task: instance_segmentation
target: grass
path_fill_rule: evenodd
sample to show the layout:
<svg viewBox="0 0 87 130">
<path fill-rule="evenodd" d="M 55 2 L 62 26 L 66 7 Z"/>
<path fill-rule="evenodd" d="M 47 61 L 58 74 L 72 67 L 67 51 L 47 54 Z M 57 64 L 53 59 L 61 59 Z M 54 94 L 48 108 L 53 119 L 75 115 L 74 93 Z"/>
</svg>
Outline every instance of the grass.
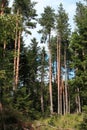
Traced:
<svg viewBox="0 0 87 130">
<path fill-rule="evenodd" d="M 81 114 L 68 114 L 64 116 L 60 116 L 56 115 L 48 118 L 43 119 L 43 118 L 39 120 L 34 122 L 34 128 L 39 128 L 41 130 L 79 130 L 78 127 L 80 123 L 81 123 L 83 119 L 83 115 Z"/>
</svg>

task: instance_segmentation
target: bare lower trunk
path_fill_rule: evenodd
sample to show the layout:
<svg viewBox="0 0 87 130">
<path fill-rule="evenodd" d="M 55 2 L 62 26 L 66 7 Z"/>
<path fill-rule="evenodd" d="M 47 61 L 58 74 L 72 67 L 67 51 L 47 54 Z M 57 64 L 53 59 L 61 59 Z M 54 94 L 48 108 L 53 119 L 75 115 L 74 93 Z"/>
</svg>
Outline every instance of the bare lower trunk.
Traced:
<svg viewBox="0 0 87 130">
<path fill-rule="evenodd" d="M 5 4 L 5 0 L 2 0 L 0 12 L 0 15 L 3 15 L 4 13 Z M 3 57 L 5 57 L 5 53 L 6 45 L 6 41 L 4 39 L 4 43 L 3 48 L 4 49 L 3 53 Z"/>
<path fill-rule="evenodd" d="M 60 105 L 59 103 L 60 107 L 60 115 L 64 114 L 63 113 L 62 108 L 63 107 L 62 104 L 62 93 L 60 93 Z"/>
<path fill-rule="evenodd" d="M 50 33 L 49 36 L 49 87 L 50 99 L 50 111 L 52 115 L 53 113 L 53 105 L 52 92 L 52 67 L 51 58 L 51 54 L 50 41 Z"/>
<path fill-rule="evenodd" d="M 3 58 L 5 58 L 5 55 L 6 51 L 5 53 L 6 49 L 6 41 L 4 41 L 3 52 Z"/>
<path fill-rule="evenodd" d="M 66 107 L 65 104 L 66 106 L 65 101 L 65 88 L 64 81 L 62 81 L 62 87 L 63 99 L 63 113 L 65 116 L 66 112 Z"/>
<path fill-rule="evenodd" d="M 13 90 L 16 90 L 16 77 L 15 79 L 16 75 L 16 71 L 17 59 L 17 38 L 18 40 L 17 36 L 18 38 L 17 33 L 18 23 L 16 23 L 16 28 L 15 41 L 14 54 L 14 79 Z"/>
<path fill-rule="evenodd" d="M 77 94 L 76 99 L 76 109 L 77 113 L 81 113 L 81 108 L 80 97 L 79 92 L 79 88 L 77 88 L 77 92 L 76 90 Z"/>
<path fill-rule="evenodd" d="M 49 69 L 50 73 L 50 78 L 49 85 L 50 97 L 50 104 L 51 102 L 50 106 L 51 104 L 50 108 L 51 114 L 53 113 L 53 106 L 52 93 L 52 76 L 51 63 L 51 57 L 49 60 L 50 67 L 50 71 Z"/>
<path fill-rule="evenodd" d="M 2 113 L 2 108 L 3 110 L 2 106 L 2 103 L 0 101 L 0 113 Z"/>
<path fill-rule="evenodd" d="M 19 30 L 18 39 L 18 46 L 17 55 L 17 59 L 16 72 L 16 76 L 15 83 L 16 81 L 16 86 L 17 88 L 19 77 L 19 67 L 20 55 L 20 36 L 21 34 Z"/>
<path fill-rule="evenodd" d="M 0 15 L 3 15 L 4 13 L 5 1 L 6 0 L 2 0 L 0 12 Z"/>
<path fill-rule="evenodd" d="M 67 49 L 67 43 L 65 43 L 64 52 L 64 60 L 65 72 L 65 100 L 66 112 L 67 115 L 68 111 L 68 90 L 67 85 L 68 87 L 67 78 L 67 51 L 66 53 Z"/>
<path fill-rule="evenodd" d="M 6 41 L 4 41 L 4 47 L 3 47 L 5 51 L 6 47 Z"/>
<path fill-rule="evenodd" d="M 60 107 L 59 102 L 60 98 L 59 97 L 60 94 L 59 91 L 60 93 L 59 88 L 60 84 L 59 83 L 59 68 L 58 70 L 59 66 L 59 40 L 57 36 L 57 79 L 58 91 L 58 114 L 60 114 L 60 109 L 59 105 Z"/>
<path fill-rule="evenodd" d="M 68 90 L 67 85 L 68 87 L 67 82 L 67 68 L 65 63 L 65 95 L 66 107 L 66 114 L 67 114 L 69 109 L 68 108 Z"/>
<path fill-rule="evenodd" d="M 68 103 L 69 101 L 68 107 L 68 111 L 70 114 L 70 95 L 68 95 Z"/>
<path fill-rule="evenodd" d="M 3 92 L 2 91 L 2 86 L 0 89 L 0 114 L 1 124 L 1 128 L 2 130 L 6 130 L 5 127 L 4 119 L 3 112 L 2 98 L 3 93 L 2 95 Z M 5 4 L 5 0 L 2 0 L 0 12 L 0 15 L 3 15 L 4 13 Z M 5 57 L 5 53 L 6 45 L 6 41 L 4 39 L 4 42 L 3 51 L 4 49 L 3 54 L 3 59 Z"/>
<path fill-rule="evenodd" d="M 61 42 L 60 37 L 58 37 L 57 42 L 57 77 L 58 91 L 58 114 L 61 114 L 61 98 L 60 91 L 61 87 L 60 89 L 61 85 L 61 62 L 60 58 L 61 52 Z"/>
<path fill-rule="evenodd" d="M 6 130 L 5 126 L 4 113 L 2 103 L 0 101 L 0 116 L 1 126 L 1 130 Z"/>
<path fill-rule="evenodd" d="M 65 94 L 63 90 L 63 113 L 65 116 Z"/>
<path fill-rule="evenodd" d="M 18 19 L 16 22 L 16 28 L 15 35 L 15 39 L 14 52 L 14 78 L 13 76 L 14 79 L 13 84 L 14 82 L 13 86 L 13 90 L 16 90 L 17 88 L 18 82 L 19 68 L 19 61 L 20 57 L 19 59 L 20 55 L 20 35 L 21 35 L 19 30 L 18 32 Z M 17 10 L 17 14 L 19 14 L 19 10 Z"/>
</svg>

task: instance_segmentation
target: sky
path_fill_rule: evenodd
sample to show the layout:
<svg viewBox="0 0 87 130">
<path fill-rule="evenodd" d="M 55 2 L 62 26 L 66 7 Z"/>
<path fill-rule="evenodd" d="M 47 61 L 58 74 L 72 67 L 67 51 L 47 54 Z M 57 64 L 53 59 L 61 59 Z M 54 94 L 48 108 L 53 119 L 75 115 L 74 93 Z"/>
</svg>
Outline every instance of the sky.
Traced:
<svg viewBox="0 0 87 130">
<path fill-rule="evenodd" d="M 33 2 L 34 1 L 38 3 L 35 5 L 35 9 L 37 10 L 38 17 L 40 17 L 40 14 L 43 13 L 44 9 L 44 7 L 49 6 L 51 6 L 55 11 L 55 13 L 57 13 L 58 7 L 60 3 L 62 3 L 64 8 L 66 12 L 67 13 L 68 13 L 69 18 L 69 22 L 73 31 L 74 27 L 75 29 L 73 19 L 75 14 L 76 4 L 76 2 L 79 2 L 79 0 L 30 0 Z M 39 43 L 40 41 L 40 37 L 38 33 L 36 32 L 40 29 L 41 29 L 40 25 L 37 24 L 37 28 L 30 31 L 32 31 L 32 36 L 26 36 L 28 35 L 24 36 L 24 41 L 26 44 L 27 46 L 28 44 L 33 37 L 36 37 Z M 10 5 L 12 5 L 12 1 L 14 0 L 10 0 Z"/>
</svg>

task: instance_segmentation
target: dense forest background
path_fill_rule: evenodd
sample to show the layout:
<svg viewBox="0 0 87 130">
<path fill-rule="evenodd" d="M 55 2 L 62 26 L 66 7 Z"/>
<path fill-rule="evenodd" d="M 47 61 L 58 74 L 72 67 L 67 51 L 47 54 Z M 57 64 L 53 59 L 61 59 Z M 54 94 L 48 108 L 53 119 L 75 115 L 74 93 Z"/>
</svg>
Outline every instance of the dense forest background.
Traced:
<svg viewBox="0 0 87 130">
<path fill-rule="evenodd" d="M 19 130 L 23 129 L 23 121 L 34 120 L 38 119 L 41 117 L 45 117 L 56 115 L 56 116 L 60 115 L 75 114 L 73 113 L 81 114 L 87 110 L 87 1 L 85 0 L 81 2 L 76 3 L 76 10 L 74 18 L 75 29 L 72 33 L 71 29 L 69 22 L 68 14 L 65 10 L 62 3 L 58 6 L 58 10 L 56 14 L 55 11 L 52 7 L 48 6 L 44 8 L 44 12 L 41 14 L 40 18 L 37 18 L 38 15 L 34 7 L 37 3 L 30 0 L 14 0 L 12 7 L 9 7 L 9 0 L 0 0 L 0 126 L 1 130 Z M 23 40 L 23 33 L 30 35 L 32 34 L 31 29 L 35 29 L 37 23 L 40 24 L 41 29 L 38 32 L 41 38 L 38 46 L 37 37 L 35 37 L 29 42 L 29 46 L 25 46 L 25 42 Z M 48 46 L 48 51 L 43 47 L 39 46 L 41 43 L 41 46 L 44 42 L 47 48 Z M 85 116 L 84 121 L 82 125 L 85 124 L 87 116 Z M 87 127 L 86 125 L 83 126 Z"/>
</svg>

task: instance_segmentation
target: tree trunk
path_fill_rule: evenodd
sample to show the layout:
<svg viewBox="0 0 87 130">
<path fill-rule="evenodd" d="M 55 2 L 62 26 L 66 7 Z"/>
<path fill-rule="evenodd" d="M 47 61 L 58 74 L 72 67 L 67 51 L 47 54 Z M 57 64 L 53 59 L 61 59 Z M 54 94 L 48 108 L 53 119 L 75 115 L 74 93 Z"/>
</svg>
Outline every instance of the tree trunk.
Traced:
<svg viewBox="0 0 87 130">
<path fill-rule="evenodd" d="M 70 115 L 70 94 L 68 89 L 68 111 Z M 68 88 L 69 89 L 69 88 Z"/>
<path fill-rule="evenodd" d="M 61 101 L 60 103 L 61 99 L 60 93 L 61 81 L 61 61 L 60 57 L 61 53 L 61 41 L 60 37 L 58 37 L 57 42 L 57 77 L 58 91 L 58 114 L 62 113 L 61 112 L 60 108 L 61 110 Z"/>
<path fill-rule="evenodd" d="M 50 99 L 50 111 L 52 115 L 53 113 L 53 105 L 52 92 L 52 64 L 51 57 L 51 53 L 50 40 L 50 33 L 49 36 L 49 87 Z"/>
<path fill-rule="evenodd" d="M 0 15 L 3 15 L 4 13 L 5 4 L 5 0 L 2 0 L 0 12 Z M 3 53 L 3 57 L 5 57 L 5 53 L 6 45 L 6 41 L 4 39 L 4 43 L 3 48 L 4 49 Z"/>
<path fill-rule="evenodd" d="M 67 84 L 68 86 L 67 81 L 67 58 L 66 55 L 67 57 L 66 52 L 67 47 L 65 42 L 64 55 L 64 60 L 65 72 L 65 100 L 66 112 L 67 115 L 68 111 L 68 93 Z"/>
<path fill-rule="evenodd" d="M 66 111 L 66 107 L 65 104 L 66 106 L 65 101 L 65 87 L 63 79 L 62 81 L 62 87 L 63 91 L 62 89 L 63 93 L 62 91 L 63 95 L 63 113 L 65 116 Z"/>
<path fill-rule="evenodd" d="M 4 13 L 5 1 L 6 0 L 2 0 L 0 12 L 0 15 L 3 15 Z"/>
<path fill-rule="evenodd" d="M 15 39 L 14 52 L 14 81 L 13 90 L 16 90 L 16 77 L 15 79 L 16 75 L 16 71 L 17 59 L 17 44 L 18 34 L 17 36 L 18 29 L 17 31 L 18 26 L 18 22 L 16 22 L 16 33 L 15 31 L 16 35 L 15 33 Z"/>
<path fill-rule="evenodd" d="M 20 52 L 20 37 L 21 33 L 22 32 L 18 31 L 18 19 L 16 22 L 16 28 L 15 35 L 15 39 L 14 52 L 14 78 L 13 76 L 14 80 L 13 84 L 14 82 L 13 86 L 13 90 L 16 90 L 17 89 L 18 81 L 19 70 L 19 66 Z M 17 14 L 19 14 L 19 10 L 17 10 Z"/>
<path fill-rule="evenodd" d="M 3 92 L 3 88 L 1 86 L 0 91 L 0 111 L 1 125 L 1 129 L 5 130 L 5 127 L 4 118 L 3 115 L 4 117 L 3 113 L 3 109 L 2 100 Z M 0 15 L 3 15 L 4 14 L 5 0 L 2 0 L 0 12 Z M 6 45 L 6 41 L 4 41 L 3 50 L 4 50 L 3 53 L 3 59 L 5 57 L 5 53 Z"/>
<path fill-rule="evenodd" d="M 80 97 L 79 92 L 79 88 L 76 89 L 77 94 L 76 99 L 76 111 L 77 113 L 81 113 L 81 108 Z"/>
<path fill-rule="evenodd" d="M 81 108 L 80 95 L 80 91 L 78 86 L 76 89 L 77 96 L 76 94 L 76 109 L 77 113 L 81 113 Z M 75 50 L 75 55 L 79 56 L 78 55 L 78 54 Z M 76 71 L 78 71 L 78 68 L 76 68 Z M 83 54 L 84 56 L 84 52 L 83 50 Z M 84 65 L 84 67 L 85 67 L 85 66 Z"/>
<path fill-rule="evenodd" d="M 19 30 L 18 39 L 18 46 L 17 55 L 17 59 L 16 72 L 16 88 L 17 88 L 19 77 L 19 67 L 20 55 L 20 38 L 21 32 Z"/>
<path fill-rule="evenodd" d="M 80 94 L 79 89 L 79 88 L 77 88 L 78 90 L 78 105 L 79 109 L 78 107 L 79 113 L 81 113 L 81 107 L 80 96 L 79 92 Z"/>
</svg>

